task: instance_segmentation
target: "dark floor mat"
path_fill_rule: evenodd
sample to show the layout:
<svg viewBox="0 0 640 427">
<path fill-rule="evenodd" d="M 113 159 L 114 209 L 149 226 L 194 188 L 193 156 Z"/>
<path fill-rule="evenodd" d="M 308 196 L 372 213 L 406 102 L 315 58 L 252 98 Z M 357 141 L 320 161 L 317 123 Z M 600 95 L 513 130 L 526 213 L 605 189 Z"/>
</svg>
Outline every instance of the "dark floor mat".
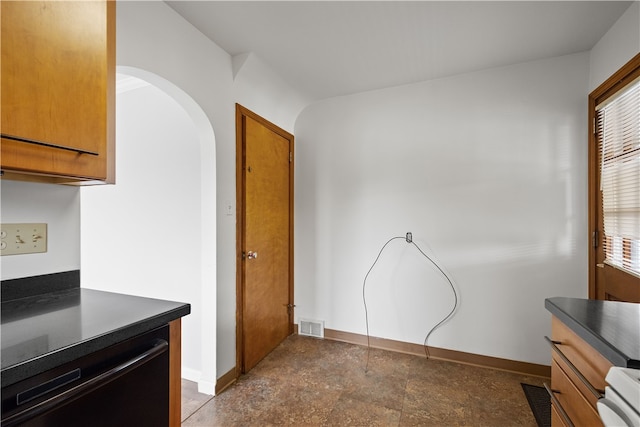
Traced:
<svg viewBox="0 0 640 427">
<path fill-rule="evenodd" d="M 533 414 L 539 427 L 551 427 L 551 403 L 549 395 L 544 387 L 537 386 L 521 383 L 524 392 L 530 406 Z"/>
</svg>

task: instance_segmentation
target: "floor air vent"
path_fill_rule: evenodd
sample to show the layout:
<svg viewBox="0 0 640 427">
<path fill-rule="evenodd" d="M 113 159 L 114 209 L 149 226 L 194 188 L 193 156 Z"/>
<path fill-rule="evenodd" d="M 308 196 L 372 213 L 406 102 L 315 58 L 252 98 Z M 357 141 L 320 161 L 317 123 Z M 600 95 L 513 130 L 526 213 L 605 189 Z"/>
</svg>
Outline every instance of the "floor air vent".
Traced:
<svg viewBox="0 0 640 427">
<path fill-rule="evenodd" d="M 309 336 L 319 338 L 324 338 L 324 321 L 300 319 L 299 324 L 299 328 L 298 335 Z"/>
</svg>

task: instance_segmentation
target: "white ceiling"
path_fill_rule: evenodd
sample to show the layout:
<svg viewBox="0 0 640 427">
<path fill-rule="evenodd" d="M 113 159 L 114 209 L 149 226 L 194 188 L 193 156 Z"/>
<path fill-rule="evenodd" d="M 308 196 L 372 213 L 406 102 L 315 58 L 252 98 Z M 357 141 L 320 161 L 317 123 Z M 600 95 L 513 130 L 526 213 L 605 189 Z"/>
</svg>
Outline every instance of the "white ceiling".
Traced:
<svg viewBox="0 0 640 427">
<path fill-rule="evenodd" d="M 167 1 L 166 3 L 232 56 L 252 52 L 273 68 L 291 85 L 314 99 L 319 99 L 416 82 L 484 69 L 590 50 L 633 2 L 627 1 L 407 1 Z"/>
</svg>

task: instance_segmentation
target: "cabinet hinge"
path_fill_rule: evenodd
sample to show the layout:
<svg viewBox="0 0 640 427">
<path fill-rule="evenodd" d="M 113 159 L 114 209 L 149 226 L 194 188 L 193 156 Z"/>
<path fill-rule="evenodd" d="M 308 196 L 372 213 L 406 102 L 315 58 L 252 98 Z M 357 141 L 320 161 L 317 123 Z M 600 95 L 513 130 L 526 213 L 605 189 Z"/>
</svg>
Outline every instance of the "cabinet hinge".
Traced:
<svg viewBox="0 0 640 427">
<path fill-rule="evenodd" d="M 293 160 L 293 153 L 291 152 L 289 152 L 289 162 L 291 163 Z"/>
<path fill-rule="evenodd" d="M 592 247 L 597 249 L 599 240 L 599 235 L 598 230 L 594 230 L 592 233 Z"/>
</svg>

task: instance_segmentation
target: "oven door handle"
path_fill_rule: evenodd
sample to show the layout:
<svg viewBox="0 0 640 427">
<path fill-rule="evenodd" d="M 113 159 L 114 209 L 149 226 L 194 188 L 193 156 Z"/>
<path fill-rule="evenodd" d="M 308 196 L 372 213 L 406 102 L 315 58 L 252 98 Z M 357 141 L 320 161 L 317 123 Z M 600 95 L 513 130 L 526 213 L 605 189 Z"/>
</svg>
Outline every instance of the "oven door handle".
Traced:
<svg viewBox="0 0 640 427">
<path fill-rule="evenodd" d="M 608 424 L 611 425 L 621 425 L 618 423 L 622 422 L 625 427 L 633 427 L 634 425 L 633 421 L 628 417 L 624 410 L 616 404 L 616 403 L 605 397 L 598 400 L 597 405 L 598 412 L 601 418 L 610 422 L 614 422 L 614 424 Z"/>
<path fill-rule="evenodd" d="M 158 339 L 154 343 L 152 348 L 103 373 L 84 382 L 74 387 L 2 420 L 2 427 L 8 427 L 15 426 L 25 422 L 28 420 L 70 403 L 107 384 L 117 379 L 168 351 L 168 344 L 166 340 Z"/>
</svg>

